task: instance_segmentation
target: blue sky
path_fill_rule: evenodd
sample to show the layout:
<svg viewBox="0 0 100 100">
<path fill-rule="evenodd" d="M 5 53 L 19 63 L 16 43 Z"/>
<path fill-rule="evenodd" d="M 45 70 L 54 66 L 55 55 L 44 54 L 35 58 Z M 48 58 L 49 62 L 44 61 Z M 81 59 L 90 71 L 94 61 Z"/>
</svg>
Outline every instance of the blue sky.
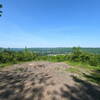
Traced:
<svg viewBox="0 0 100 100">
<path fill-rule="evenodd" d="M 2 3 L 4 7 L 3 8 L 3 15 L 0 19 L 0 47 L 26 47 L 24 46 L 31 47 L 71 47 L 75 46 L 88 47 L 100 47 L 100 0 L 0 0 L 0 3 Z"/>
</svg>

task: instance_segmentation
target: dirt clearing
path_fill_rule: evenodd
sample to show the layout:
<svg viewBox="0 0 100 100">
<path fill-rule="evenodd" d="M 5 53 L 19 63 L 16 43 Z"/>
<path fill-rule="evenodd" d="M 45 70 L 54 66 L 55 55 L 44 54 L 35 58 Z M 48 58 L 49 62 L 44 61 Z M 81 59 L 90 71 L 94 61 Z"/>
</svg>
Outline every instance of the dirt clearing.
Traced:
<svg viewBox="0 0 100 100">
<path fill-rule="evenodd" d="M 66 69 L 71 67 L 64 63 L 60 63 L 42 62 L 29 62 L 31 63 L 18 64 L 14 65 L 11 67 L 2 69 L 0 72 L 0 100 L 100 100 L 100 86 L 96 85 L 94 85 L 84 80 L 77 77 L 77 75 L 75 75 L 72 73 L 66 71 Z"/>
</svg>

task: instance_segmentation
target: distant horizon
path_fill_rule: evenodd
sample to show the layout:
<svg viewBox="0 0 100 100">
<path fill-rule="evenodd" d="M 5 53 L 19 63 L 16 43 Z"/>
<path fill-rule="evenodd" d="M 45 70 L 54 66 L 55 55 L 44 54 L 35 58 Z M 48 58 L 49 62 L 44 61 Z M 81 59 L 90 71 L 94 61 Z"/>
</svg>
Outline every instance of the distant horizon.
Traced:
<svg viewBox="0 0 100 100">
<path fill-rule="evenodd" d="M 1 48 L 13 48 L 17 49 L 30 48 L 71 48 L 75 47 L 86 48 L 100 48 L 100 47 L 84 47 L 78 46 L 66 47 L 30 47 L 24 46 L 26 47 L 0 47 Z"/>
</svg>

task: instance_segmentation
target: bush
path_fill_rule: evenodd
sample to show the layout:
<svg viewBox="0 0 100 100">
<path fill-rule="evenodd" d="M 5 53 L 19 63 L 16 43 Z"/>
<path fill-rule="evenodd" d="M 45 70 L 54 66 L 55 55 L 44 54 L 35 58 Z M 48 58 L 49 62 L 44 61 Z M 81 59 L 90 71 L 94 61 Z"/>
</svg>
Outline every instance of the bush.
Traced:
<svg viewBox="0 0 100 100">
<path fill-rule="evenodd" d="M 35 60 L 38 55 L 37 54 L 32 52 L 28 50 L 18 51 L 4 50 L 0 52 L 0 64 L 5 63 L 16 63 L 20 61 L 28 61 Z"/>
<path fill-rule="evenodd" d="M 86 63 L 92 66 L 100 66 L 100 55 L 96 54 L 92 54 L 88 52 L 82 51 L 81 48 L 73 48 L 73 50 L 71 54 L 69 56 L 68 54 L 67 60 L 74 61 L 75 62 L 79 62 Z"/>
</svg>

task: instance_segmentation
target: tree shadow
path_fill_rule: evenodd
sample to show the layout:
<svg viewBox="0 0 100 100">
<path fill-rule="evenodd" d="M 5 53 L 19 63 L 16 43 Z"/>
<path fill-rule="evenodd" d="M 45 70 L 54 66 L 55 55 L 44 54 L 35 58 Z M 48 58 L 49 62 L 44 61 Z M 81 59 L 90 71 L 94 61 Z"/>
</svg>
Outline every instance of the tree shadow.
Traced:
<svg viewBox="0 0 100 100">
<path fill-rule="evenodd" d="M 54 95 L 52 100 L 61 100 L 56 98 L 58 98 L 58 97 L 62 99 L 63 100 L 100 100 L 100 86 L 93 85 L 90 83 L 86 81 L 80 79 L 74 76 L 72 76 L 73 79 L 75 83 L 72 87 L 70 84 L 65 84 L 63 85 L 65 86 L 60 88 L 60 92 L 56 91 L 53 91 L 53 95 Z"/>
<path fill-rule="evenodd" d="M 100 100 L 100 87 L 98 86 L 93 85 L 89 83 L 74 76 L 72 76 L 73 80 L 77 83 L 73 86 L 70 86 L 66 84 L 64 84 L 67 89 L 67 91 L 62 88 L 60 89 L 61 91 L 61 96 L 64 98 L 68 98 L 68 100 Z"/>
<path fill-rule="evenodd" d="M 47 74 L 40 73 L 36 73 L 38 74 L 32 73 L 28 74 L 24 72 L 13 72 L 15 71 L 11 72 L 6 71 L 4 72 L 0 72 L 0 100 L 35 100 L 33 99 L 37 100 L 41 100 L 44 96 L 43 95 L 44 87 L 46 87 L 47 83 L 50 78 L 51 78 L 53 77 Z M 52 83 L 49 83 L 49 85 L 52 85 Z"/>
<path fill-rule="evenodd" d="M 50 85 L 53 86 L 57 85 L 51 81 L 49 80 L 53 77 L 47 73 L 42 73 L 40 70 L 40 73 L 31 72 L 23 71 L 17 71 L 19 72 L 13 71 L 1 71 L 0 74 L 0 100 L 44 100 L 44 92 L 46 87 Z M 68 82 L 66 84 L 62 84 L 62 86 L 56 90 L 55 88 L 52 92 L 53 93 L 48 93 L 47 95 L 51 94 L 51 99 L 49 100 L 100 100 L 100 86 L 94 85 L 84 80 L 78 78 L 74 76 L 71 76 L 72 80 L 74 81 L 73 85 L 69 85 L 71 84 Z M 59 84 L 58 82 L 57 84 Z"/>
<path fill-rule="evenodd" d="M 84 77 L 85 77 L 90 81 L 98 84 L 99 86 L 100 84 L 100 70 L 96 70 L 91 73 L 89 74 L 91 75 L 88 75 L 84 73 L 83 72 Z"/>
</svg>

